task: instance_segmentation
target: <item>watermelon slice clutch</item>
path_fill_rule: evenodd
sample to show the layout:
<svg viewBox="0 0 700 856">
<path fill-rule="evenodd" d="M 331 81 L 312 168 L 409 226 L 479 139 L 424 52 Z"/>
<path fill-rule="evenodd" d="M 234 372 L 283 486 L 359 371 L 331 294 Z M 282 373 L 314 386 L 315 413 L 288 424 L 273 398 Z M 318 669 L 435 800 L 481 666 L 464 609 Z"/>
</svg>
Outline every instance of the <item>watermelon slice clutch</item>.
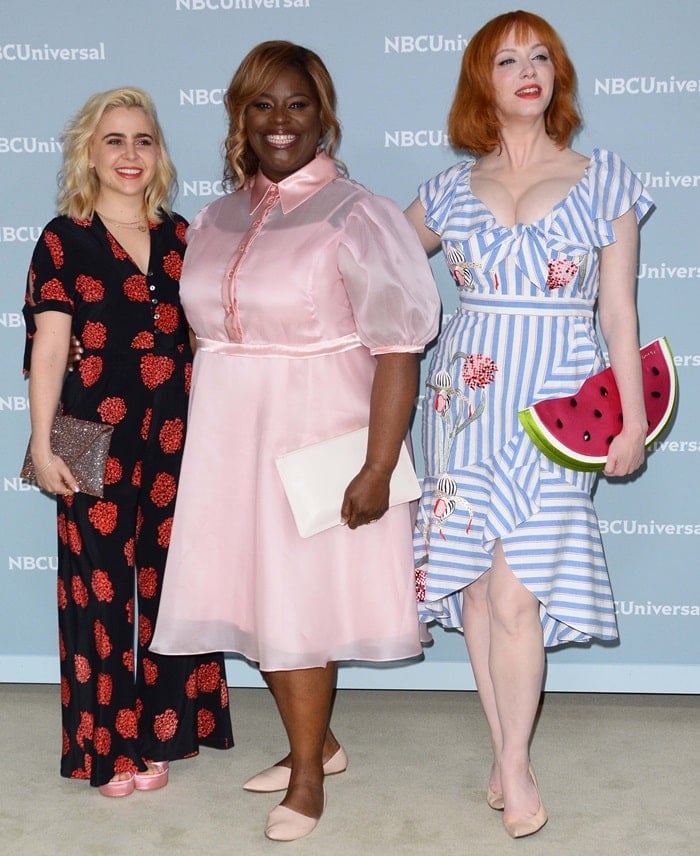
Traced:
<svg viewBox="0 0 700 856">
<path fill-rule="evenodd" d="M 621 430 L 623 419 L 619 393 L 612 370 L 609 366 L 586 380 L 574 395 L 544 400 L 518 413 L 521 424 L 536 446 L 551 460 L 570 469 L 582 471 L 592 471 L 604 468 L 610 443 Z M 666 338 L 659 338 L 641 348 L 644 398 L 648 422 L 647 446 L 657 439 L 670 423 L 677 403 L 677 375 L 671 351 Z"/>
</svg>

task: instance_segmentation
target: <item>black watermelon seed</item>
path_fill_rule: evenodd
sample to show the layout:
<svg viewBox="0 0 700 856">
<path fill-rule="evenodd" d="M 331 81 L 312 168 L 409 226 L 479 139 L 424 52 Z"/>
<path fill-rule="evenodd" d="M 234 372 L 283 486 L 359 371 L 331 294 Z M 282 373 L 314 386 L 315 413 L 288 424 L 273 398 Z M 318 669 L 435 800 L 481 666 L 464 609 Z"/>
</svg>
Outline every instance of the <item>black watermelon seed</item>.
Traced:
<svg viewBox="0 0 700 856">
<path fill-rule="evenodd" d="M 651 370 L 654 375 L 658 376 L 660 375 L 660 371 L 659 370 L 655 365 Z"/>
<path fill-rule="evenodd" d="M 587 442 L 590 441 L 591 437 L 591 436 L 590 432 L 586 431 L 585 431 L 583 435 L 583 439 Z"/>
<path fill-rule="evenodd" d="M 600 391 L 601 396 L 606 397 L 608 396 L 608 391 L 606 387 L 602 387 L 601 386 Z"/>
<path fill-rule="evenodd" d="M 570 406 L 575 407 L 577 406 L 577 400 L 574 398 L 573 397 L 570 401 Z"/>
<path fill-rule="evenodd" d="M 557 419 L 557 423 L 556 421 L 557 426 L 559 429 L 563 428 L 563 422 L 560 420 L 562 419 Z"/>
<path fill-rule="evenodd" d="M 609 436 L 606 441 L 607 445 L 610 445 L 612 442 L 614 438 L 613 436 Z"/>
<path fill-rule="evenodd" d="M 650 394 L 652 398 L 658 399 L 661 398 L 661 393 L 658 391 L 652 391 Z"/>
<path fill-rule="evenodd" d="M 601 418 L 602 416 L 602 414 L 600 410 L 594 409 L 593 414 L 596 418 Z"/>
</svg>

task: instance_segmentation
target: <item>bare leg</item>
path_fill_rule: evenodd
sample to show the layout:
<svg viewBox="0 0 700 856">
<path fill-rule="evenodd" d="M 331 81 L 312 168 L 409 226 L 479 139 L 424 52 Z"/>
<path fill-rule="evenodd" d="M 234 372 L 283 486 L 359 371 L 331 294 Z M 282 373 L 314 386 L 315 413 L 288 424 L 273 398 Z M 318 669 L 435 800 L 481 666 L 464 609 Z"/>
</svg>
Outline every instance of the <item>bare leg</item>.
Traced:
<svg viewBox="0 0 700 856">
<path fill-rule="evenodd" d="M 323 811 L 323 764 L 324 746 L 329 734 L 329 721 L 336 679 L 336 665 L 332 663 L 323 668 L 316 668 L 263 673 L 276 701 L 290 744 L 291 774 L 290 783 L 282 805 L 308 817 L 319 818 Z"/>
<path fill-rule="evenodd" d="M 490 730 L 493 755 L 494 759 L 489 779 L 489 789 L 496 793 L 502 793 L 500 770 L 500 761 L 503 744 L 503 739 L 489 663 L 491 630 L 488 606 L 488 580 L 490 572 L 487 572 L 474 582 L 465 588 L 463 595 L 463 618 L 464 636 L 481 703 Z"/>
<path fill-rule="evenodd" d="M 539 797 L 529 774 L 529 744 L 540 698 L 544 666 L 544 651 L 538 601 L 516 578 L 507 564 L 500 542 L 496 543 L 492 569 L 473 585 L 484 583 L 472 596 L 465 593 L 466 612 L 464 623 L 473 618 L 476 626 L 467 633 L 467 644 L 476 661 L 474 668 L 481 699 L 491 731 L 495 762 L 490 783 L 495 786 L 498 769 L 505 801 L 504 820 L 520 819 L 535 814 L 539 807 Z M 484 599 L 488 617 L 488 633 L 483 609 Z"/>
</svg>

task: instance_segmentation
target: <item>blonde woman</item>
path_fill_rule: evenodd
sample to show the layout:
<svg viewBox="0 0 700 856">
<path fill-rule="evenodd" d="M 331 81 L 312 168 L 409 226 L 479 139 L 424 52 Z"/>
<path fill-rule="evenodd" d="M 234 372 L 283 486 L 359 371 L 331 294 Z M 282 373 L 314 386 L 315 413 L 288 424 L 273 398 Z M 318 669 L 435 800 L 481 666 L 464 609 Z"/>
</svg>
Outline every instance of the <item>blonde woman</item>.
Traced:
<svg viewBox="0 0 700 856">
<path fill-rule="evenodd" d="M 61 776 L 88 780 L 108 797 L 164 787 L 168 780 L 168 762 L 196 754 L 200 744 L 223 748 L 233 745 L 222 655 L 164 658 L 148 651 L 158 608 L 184 437 L 191 362 L 188 329 L 178 296 L 186 221 L 169 209 L 175 176 L 151 98 L 139 88 L 121 88 L 92 95 L 65 130 L 58 214 L 44 229 L 32 256 L 24 313 L 27 327 L 26 351 L 32 431 L 31 449 L 41 489 L 56 496 L 58 524 L 58 593 L 63 737 Z M 65 414 L 114 425 L 103 500 L 81 493 L 66 463 L 50 449 L 50 428 L 59 403 Z M 84 353 L 74 372 L 64 372 L 71 333 L 81 341 Z"/>
</svg>

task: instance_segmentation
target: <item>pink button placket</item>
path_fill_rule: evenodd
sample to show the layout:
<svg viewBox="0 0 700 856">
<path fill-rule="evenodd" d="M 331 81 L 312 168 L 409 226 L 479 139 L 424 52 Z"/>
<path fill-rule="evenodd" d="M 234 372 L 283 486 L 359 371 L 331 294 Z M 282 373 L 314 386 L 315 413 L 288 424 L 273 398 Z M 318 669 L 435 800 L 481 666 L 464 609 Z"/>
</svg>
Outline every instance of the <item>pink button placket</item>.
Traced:
<svg viewBox="0 0 700 856">
<path fill-rule="evenodd" d="M 242 239 L 227 269 L 222 285 L 222 300 L 225 312 L 225 318 L 224 325 L 230 341 L 239 343 L 243 342 L 243 334 L 238 313 L 236 281 L 237 272 L 252 245 L 258 236 L 270 213 L 279 200 L 279 190 L 277 184 L 271 183 L 266 192 L 261 212 L 259 205 L 250 229 Z"/>
</svg>

